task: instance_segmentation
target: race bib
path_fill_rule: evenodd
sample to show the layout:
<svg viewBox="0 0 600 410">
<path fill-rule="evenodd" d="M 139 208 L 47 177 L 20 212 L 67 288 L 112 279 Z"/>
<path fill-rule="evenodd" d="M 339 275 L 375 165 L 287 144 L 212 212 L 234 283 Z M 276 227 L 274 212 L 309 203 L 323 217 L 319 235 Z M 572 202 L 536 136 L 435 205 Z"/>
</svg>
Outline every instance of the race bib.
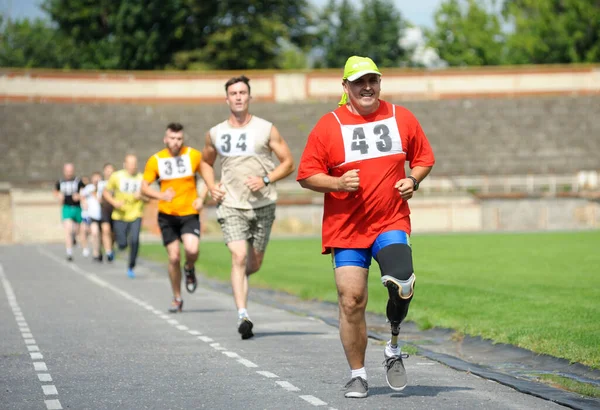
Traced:
<svg viewBox="0 0 600 410">
<path fill-rule="evenodd" d="M 220 155 L 225 156 L 246 156 L 255 154 L 255 138 L 252 132 L 248 132 L 247 130 L 230 130 L 225 133 L 218 135 L 216 139 L 216 148 Z"/>
<path fill-rule="evenodd" d="M 182 178 L 192 176 L 194 173 L 192 168 L 190 155 L 182 155 L 182 156 L 163 158 L 158 158 L 158 162 L 159 178 L 162 180 L 166 180 Z"/>
<path fill-rule="evenodd" d="M 139 179 L 133 178 L 123 178 L 120 180 L 120 184 L 119 188 L 121 192 L 125 193 L 134 194 L 140 191 L 141 187 L 141 182 Z"/>
<path fill-rule="evenodd" d="M 346 163 L 404 153 L 400 133 L 394 116 L 384 120 L 364 124 L 352 125 L 341 125 L 341 129 L 345 152 L 345 163 Z"/>
<path fill-rule="evenodd" d="M 60 190 L 63 195 L 67 196 L 71 196 L 76 193 L 78 192 L 79 182 L 78 178 L 77 180 L 68 181 L 64 181 L 60 182 Z"/>
</svg>

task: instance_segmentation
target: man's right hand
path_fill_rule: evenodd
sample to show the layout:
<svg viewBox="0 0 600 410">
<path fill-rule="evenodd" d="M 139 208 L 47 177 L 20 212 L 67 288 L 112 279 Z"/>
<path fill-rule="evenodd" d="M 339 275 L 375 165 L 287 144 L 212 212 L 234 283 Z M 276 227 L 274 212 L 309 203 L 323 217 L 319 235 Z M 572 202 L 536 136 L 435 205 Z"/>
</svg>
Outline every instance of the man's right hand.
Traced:
<svg viewBox="0 0 600 410">
<path fill-rule="evenodd" d="M 223 188 L 222 183 L 220 183 L 216 185 L 210 190 L 210 194 L 213 200 L 217 201 L 215 202 L 220 202 L 225 196 L 226 192 Z"/>
<path fill-rule="evenodd" d="M 161 200 L 168 202 L 171 202 L 175 196 L 175 191 L 171 186 L 161 193 Z"/>
<path fill-rule="evenodd" d="M 360 180 L 358 175 L 359 171 L 357 168 L 352 170 L 348 171 L 340 177 L 338 179 L 338 191 L 347 192 L 353 192 L 358 190 Z"/>
</svg>

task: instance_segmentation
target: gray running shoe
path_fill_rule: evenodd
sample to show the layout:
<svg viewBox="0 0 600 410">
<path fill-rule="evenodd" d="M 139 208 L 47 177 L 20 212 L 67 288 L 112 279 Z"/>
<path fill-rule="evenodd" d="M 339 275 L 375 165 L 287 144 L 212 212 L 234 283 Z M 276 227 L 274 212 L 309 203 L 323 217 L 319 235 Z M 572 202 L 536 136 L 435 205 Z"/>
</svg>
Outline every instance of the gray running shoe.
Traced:
<svg viewBox="0 0 600 410">
<path fill-rule="evenodd" d="M 345 397 L 348 398 L 363 398 L 367 397 L 368 393 L 368 382 L 361 377 L 355 377 L 350 380 L 345 386 L 346 390 Z"/>
<path fill-rule="evenodd" d="M 386 372 L 386 378 L 387 382 L 391 389 L 398 391 L 402 391 L 406 387 L 407 383 L 407 378 L 406 371 L 403 364 L 403 358 L 405 359 L 409 357 L 408 354 L 401 353 L 400 355 L 396 355 L 387 357 L 384 352 L 385 357 L 385 361 L 383 362 Z"/>
</svg>

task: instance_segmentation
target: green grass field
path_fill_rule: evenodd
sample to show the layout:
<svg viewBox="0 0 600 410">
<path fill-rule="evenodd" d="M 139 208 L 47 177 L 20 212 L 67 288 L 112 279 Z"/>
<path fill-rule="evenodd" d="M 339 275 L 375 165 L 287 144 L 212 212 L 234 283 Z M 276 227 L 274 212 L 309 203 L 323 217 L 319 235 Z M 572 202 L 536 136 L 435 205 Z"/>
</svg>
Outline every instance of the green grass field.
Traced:
<svg viewBox="0 0 600 410">
<path fill-rule="evenodd" d="M 415 295 L 408 318 L 423 328 L 438 327 L 451 328 L 468 335 L 479 336 L 498 342 L 513 344 L 524 348 L 600 368 L 600 231 L 569 233 L 477 234 L 417 235 L 412 238 L 415 273 L 417 278 Z M 320 255 L 320 239 L 281 239 L 270 242 L 262 270 L 252 277 L 251 285 L 281 290 L 309 299 L 337 301 L 330 256 Z M 210 277 L 228 281 L 230 265 L 228 249 L 220 242 L 201 242 L 199 269 Z M 374 261 L 369 280 L 369 310 L 383 314 L 388 293 L 379 281 L 380 273 Z M 141 256 L 165 262 L 166 254 L 161 244 L 142 246 Z"/>
</svg>

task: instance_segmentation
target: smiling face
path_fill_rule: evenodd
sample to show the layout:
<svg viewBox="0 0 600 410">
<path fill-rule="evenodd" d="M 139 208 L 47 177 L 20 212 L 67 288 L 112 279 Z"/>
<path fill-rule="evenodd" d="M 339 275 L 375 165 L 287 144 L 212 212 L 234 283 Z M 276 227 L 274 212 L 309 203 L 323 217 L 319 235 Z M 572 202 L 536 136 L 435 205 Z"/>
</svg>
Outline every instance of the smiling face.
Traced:
<svg viewBox="0 0 600 410">
<path fill-rule="evenodd" d="M 226 100 L 232 113 L 237 115 L 242 114 L 248 111 L 250 98 L 250 94 L 248 86 L 243 82 L 239 81 L 231 85 L 227 88 L 227 93 Z"/>
<path fill-rule="evenodd" d="M 367 74 L 352 82 L 347 80 L 343 81 L 343 87 L 348 96 L 349 107 L 351 111 L 361 115 L 367 115 L 376 111 L 379 106 L 379 99 L 381 87 L 380 85 L 381 79 L 380 75 L 376 74 Z"/>
</svg>

